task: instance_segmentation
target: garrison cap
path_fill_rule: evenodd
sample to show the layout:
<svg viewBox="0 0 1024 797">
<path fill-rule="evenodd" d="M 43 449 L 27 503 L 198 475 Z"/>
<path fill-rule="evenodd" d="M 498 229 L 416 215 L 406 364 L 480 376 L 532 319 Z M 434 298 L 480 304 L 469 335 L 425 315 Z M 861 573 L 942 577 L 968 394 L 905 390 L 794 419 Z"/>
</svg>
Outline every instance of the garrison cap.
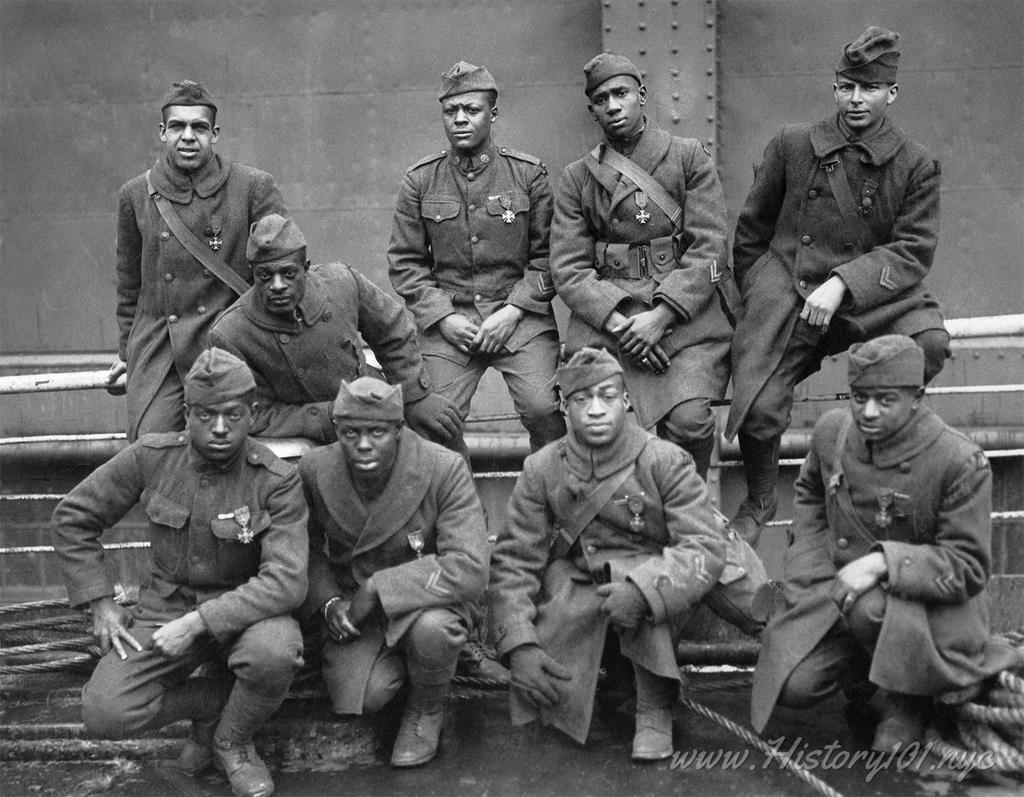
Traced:
<svg viewBox="0 0 1024 797">
<path fill-rule="evenodd" d="M 306 240 L 293 220 L 275 213 L 266 216 L 251 225 L 246 247 L 246 259 L 252 264 L 267 262 L 281 259 L 292 253 L 306 250 Z"/>
<path fill-rule="evenodd" d="M 334 418 L 345 418 L 365 420 L 400 421 L 404 416 L 404 405 L 401 385 L 390 385 L 376 378 L 367 376 L 358 378 L 350 382 L 342 381 L 334 403 L 332 413 Z"/>
<path fill-rule="evenodd" d="M 919 387 L 924 385 L 924 352 L 910 337 L 892 334 L 881 336 L 867 342 L 855 344 L 849 348 L 848 376 L 850 387 Z"/>
<path fill-rule="evenodd" d="M 212 347 L 202 351 L 185 378 L 184 387 L 184 399 L 187 404 L 209 406 L 240 397 L 256 389 L 256 383 L 252 373 L 247 364 L 230 352 L 217 347 Z"/>
<path fill-rule="evenodd" d="M 836 73 L 851 80 L 864 83 L 895 83 L 900 53 L 896 48 L 901 34 L 876 26 L 870 26 L 853 42 L 846 45 L 835 69 Z"/>
<path fill-rule="evenodd" d="M 585 93 L 589 97 L 595 89 L 610 78 L 620 75 L 626 75 L 634 78 L 641 86 L 643 82 L 639 69 L 628 59 L 624 56 L 606 52 L 602 52 L 590 60 L 583 68 L 586 79 Z"/>
<path fill-rule="evenodd" d="M 441 86 L 438 98 L 440 102 L 451 96 L 474 91 L 493 91 L 496 95 L 498 91 L 494 78 L 485 66 L 479 67 L 465 61 L 459 61 L 451 67 L 448 71 L 441 74 Z"/>
<path fill-rule="evenodd" d="M 616 358 L 603 349 L 584 347 L 574 354 L 566 364 L 556 370 L 556 379 L 563 398 L 568 398 L 572 393 L 599 383 L 613 376 L 623 374 L 622 367 Z"/>
<path fill-rule="evenodd" d="M 173 83 L 169 90 L 164 94 L 161 100 L 161 110 L 173 105 L 182 106 L 206 106 L 211 108 L 216 114 L 217 108 L 205 87 L 196 81 L 187 79 Z"/>
</svg>

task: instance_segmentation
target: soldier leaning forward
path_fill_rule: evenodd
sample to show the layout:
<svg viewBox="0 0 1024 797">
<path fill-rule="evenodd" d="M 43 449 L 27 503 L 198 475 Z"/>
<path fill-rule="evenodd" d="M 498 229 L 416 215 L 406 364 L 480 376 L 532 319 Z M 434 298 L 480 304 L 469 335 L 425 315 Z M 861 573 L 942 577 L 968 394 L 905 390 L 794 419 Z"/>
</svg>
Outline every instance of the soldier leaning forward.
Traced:
<svg viewBox="0 0 1024 797">
<path fill-rule="evenodd" d="M 403 427 L 402 389 L 367 376 L 342 385 L 332 411 L 339 442 L 307 453 L 300 462 L 300 472 L 310 508 L 310 590 L 304 609 L 307 618 L 324 618 L 323 676 L 335 711 L 344 715 L 376 712 L 392 699 L 408 680 L 411 686 L 391 760 L 393 767 L 412 767 L 428 762 L 436 753 L 443 717 L 443 704 L 471 618 L 471 603 L 481 597 L 486 587 L 489 549 L 483 512 L 467 465 L 461 456 L 422 439 Z"/>
<path fill-rule="evenodd" d="M 713 161 L 699 141 L 671 136 L 642 114 L 647 96 L 638 68 L 623 56 L 601 53 L 584 67 L 589 107 L 606 138 L 592 153 L 566 166 L 557 189 L 552 230 L 552 274 L 559 295 L 572 312 L 566 340 L 570 354 L 583 346 L 604 347 L 618 353 L 635 412 L 643 428 L 653 429 L 692 454 L 700 476 L 706 477 L 714 442 L 715 422 L 709 402 L 724 395 L 729 376 L 728 356 L 732 330 L 715 287 L 735 289 L 727 266 L 725 202 Z"/>
<path fill-rule="evenodd" d="M 415 327 L 404 307 L 357 271 L 339 262 L 310 267 L 304 237 L 294 221 L 273 213 L 252 225 L 246 255 L 254 274 L 254 286 L 218 318 L 210 334 L 211 343 L 231 351 L 245 360 L 253 371 L 258 386 L 258 405 L 252 433 L 270 437 L 302 436 L 321 444 L 336 440 L 330 408 L 342 380 L 353 380 L 366 371 L 363 342 L 372 350 L 389 382 L 403 386 L 406 420 L 416 433 L 452 448 L 462 449 L 461 420 L 451 403 L 432 392 L 417 342 Z"/>
<path fill-rule="evenodd" d="M 844 352 L 851 343 L 889 332 L 911 335 L 926 353 L 926 381 L 943 368 L 949 341 L 937 303 L 920 284 L 932 266 L 939 228 L 940 166 L 930 153 L 895 127 L 886 117 L 887 107 L 897 99 L 898 34 L 872 27 L 845 48 L 836 69 L 834 95 L 839 113 L 819 122 L 786 126 L 769 143 L 737 223 L 734 244 L 734 267 L 745 309 L 733 342 L 733 397 L 726 435 L 739 434 L 748 494 L 733 518 L 733 528 L 752 543 L 775 511 L 780 437 L 789 425 L 795 385 L 818 369 L 824 356 Z"/>
<path fill-rule="evenodd" d="M 751 710 L 755 728 L 762 730 L 776 704 L 806 708 L 846 687 L 848 695 L 862 695 L 876 686 L 882 689 L 883 713 L 874 737 L 874 749 L 886 751 L 920 740 L 932 696 L 966 687 L 1022 660 L 1006 642 L 990 636 L 986 588 L 991 569 L 991 473 L 984 452 L 922 405 L 925 355 L 910 337 L 889 334 L 849 350 L 850 409 L 827 412 L 816 424 L 809 453 L 796 484 L 795 515 L 785 562 L 785 602 L 766 629 L 754 679 Z"/>
<path fill-rule="evenodd" d="M 662 759 L 672 754 L 671 710 L 680 684 L 674 649 L 680 632 L 699 601 L 707 599 L 712 609 L 754 633 L 758 626 L 748 618 L 753 591 L 765 582 L 764 570 L 753 551 L 740 540 L 723 538 L 724 521 L 711 507 L 706 486 L 697 475 L 690 459 L 677 447 L 639 428 L 627 414 L 629 404 L 619 363 L 607 351 L 584 348 L 557 372 L 568 421 L 568 436 L 528 457 L 508 503 L 507 522 L 492 556 L 491 611 L 499 654 L 509 656 L 512 673 L 512 723 L 521 724 L 539 718 L 584 743 L 590 724 L 598 672 L 609 624 L 617 633 L 622 653 L 633 663 L 637 692 L 637 714 L 632 756 L 638 760 Z"/>
<path fill-rule="evenodd" d="M 192 720 L 193 734 L 178 760 L 179 767 L 194 775 L 215 762 L 226 772 L 236 795 L 268 795 L 274 790 L 270 775 L 252 746 L 252 735 L 283 702 L 294 674 L 302 664 L 302 640 L 297 622 L 288 614 L 300 606 L 307 589 L 307 511 L 296 469 L 248 438 L 255 381 L 246 365 L 226 351 L 204 350 L 185 379 L 187 431 L 146 435 L 99 468 L 58 504 L 53 517 L 55 543 L 72 606 L 92 605 L 94 631 L 105 653 L 82 693 L 83 721 L 88 732 L 116 739 L 185 719 Z M 149 520 L 150 573 L 131 616 L 113 603 L 113 589 L 106 573 L 100 535 L 140 501 Z M 188 677 L 199 665 L 212 660 L 226 661 L 235 683 L 212 677 Z"/>
<path fill-rule="evenodd" d="M 388 254 L 390 280 L 416 320 L 426 364 L 436 390 L 455 403 L 464 419 L 483 374 L 492 367 L 502 372 L 517 413 L 528 433 L 533 451 L 565 433 L 550 380 L 559 361 L 559 340 L 550 302 L 554 295 L 549 276 L 549 240 L 551 197 L 546 168 L 537 158 L 493 143 L 490 129 L 498 114 L 496 83 L 487 69 L 460 61 L 443 75 L 439 97 L 449 149 L 420 160 L 406 173 L 398 197 Z"/>
</svg>

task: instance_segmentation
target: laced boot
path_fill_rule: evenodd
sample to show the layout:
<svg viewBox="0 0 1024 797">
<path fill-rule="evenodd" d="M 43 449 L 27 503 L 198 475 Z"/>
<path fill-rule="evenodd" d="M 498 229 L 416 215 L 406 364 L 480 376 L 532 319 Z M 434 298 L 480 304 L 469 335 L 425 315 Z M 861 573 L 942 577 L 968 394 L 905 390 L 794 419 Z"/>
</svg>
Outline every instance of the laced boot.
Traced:
<svg viewBox="0 0 1024 797">
<path fill-rule="evenodd" d="M 220 718 L 218 717 L 207 719 L 192 719 L 192 736 L 186 742 L 175 763 L 176 768 L 192 776 L 198 775 L 214 764 L 214 753 L 213 749 L 214 733 Z"/>
<path fill-rule="evenodd" d="M 485 647 L 483 643 L 473 636 L 468 639 L 459 653 L 457 671 L 462 676 L 492 680 L 502 684 L 507 684 L 510 679 L 510 671 L 499 663 L 494 652 Z"/>
<path fill-rule="evenodd" d="M 403 713 L 398 734 L 393 749 L 390 765 L 397 768 L 406 768 L 419 766 L 432 760 L 437 753 L 444 715 L 443 706 L 448 687 L 446 683 L 442 685 L 413 685 Z"/>
<path fill-rule="evenodd" d="M 763 442 L 740 432 L 739 439 L 748 494 L 730 522 L 729 527 L 751 546 L 755 547 L 765 526 L 775 515 L 778 503 L 776 488 L 778 478 L 780 437 Z"/>
<path fill-rule="evenodd" d="M 893 692 L 885 692 L 881 720 L 877 727 L 871 749 L 876 751 L 887 752 L 897 749 L 903 749 L 914 742 L 919 742 L 924 734 L 930 698 Z"/>
<path fill-rule="evenodd" d="M 275 786 L 269 771 L 256 752 L 253 741 L 237 742 L 214 738 L 213 748 L 218 766 L 227 777 L 233 792 L 237 797 L 269 797 L 275 792 Z"/>
<path fill-rule="evenodd" d="M 654 761 L 669 758 L 673 753 L 672 718 L 672 709 L 678 687 L 677 681 L 656 675 L 634 664 L 637 691 L 636 704 L 636 723 L 631 758 L 637 761 Z"/>
</svg>

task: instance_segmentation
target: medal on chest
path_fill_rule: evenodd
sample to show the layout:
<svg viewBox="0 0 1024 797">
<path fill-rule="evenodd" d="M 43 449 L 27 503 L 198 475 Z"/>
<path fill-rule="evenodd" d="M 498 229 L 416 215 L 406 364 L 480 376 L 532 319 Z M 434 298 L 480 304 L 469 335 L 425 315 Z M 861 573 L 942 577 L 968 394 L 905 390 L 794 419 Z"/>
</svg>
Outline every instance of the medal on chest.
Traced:
<svg viewBox="0 0 1024 797">
<path fill-rule="evenodd" d="M 641 224 L 647 224 L 652 215 L 645 210 L 648 205 L 648 197 L 646 193 L 642 191 L 637 191 L 634 196 L 634 200 L 639 212 L 635 216 L 636 220 Z"/>
<path fill-rule="evenodd" d="M 515 222 L 515 213 L 512 209 L 512 199 L 510 194 L 504 194 L 499 197 L 499 203 L 503 209 L 502 216 L 502 221 L 507 224 L 511 224 Z"/>
<path fill-rule="evenodd" d="M 227 520 L 234 519 L 239 528 L 236 537 L 238 541 L 243 544 L 250 544 L 254 538 L 254 534 L 250 526 L 251 518 L 251 511 L 247 506 L 243 506 L 229 513 L 218 515 L 218 520 Z"/>
<path fill-rule="evenodd" d="M 410 549 L 415 553 L 417 559 L 421 559 L 425 543 L 424 536 L 421 529 L 416 529 L 415 531 L 411 532 L 406 535 Z"/>
<path fill-rule="evenodd" d="M 207 243 L 211 250 L 215 252 L 219 251 L 223 247 L 223 242 L 220 236 L 223 226 L 222 219 L 218 216 L 211 216 L 210 225 L 204 232 L 206 235 L 210 236 Z"/>
<path fill-rule="evenodd" d="M 874 515 L 874 522 L 877 527 L 881 529 L 888 529 L 892 524 L 893 518 L 890 510 L 892 509 L 894 498 L 893 493 L 885 493 L 877 497 L 878 512 Z"/>
<path fill-rule="evenodd" d="M 647 528 L 646 523 L 643 517 L 645 492 L 641 491 L 639 494 L 627 495 L 620 499 L 617 499 L 615 503 L 620 504 L 625 504 L 626 509 L 632 516 L 629 522 L 629 528 L 632 533 L 637 534 L 643 533 Z"/>
</svg>

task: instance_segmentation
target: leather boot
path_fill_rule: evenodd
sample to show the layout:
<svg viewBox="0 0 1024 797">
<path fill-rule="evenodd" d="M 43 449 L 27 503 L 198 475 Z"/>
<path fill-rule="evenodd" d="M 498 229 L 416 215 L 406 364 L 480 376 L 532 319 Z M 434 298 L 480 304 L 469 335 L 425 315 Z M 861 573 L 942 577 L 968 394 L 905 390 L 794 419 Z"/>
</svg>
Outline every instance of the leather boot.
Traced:
<svg viewBox="0 0 1024 797">
<path fill-rule="evenodd" d="M 671 679 L 656 675 L 638 665 L 634 664 L 637 691 L 636 704 L 636 723 L 631 758 L 637 761 L 654 761 L 669 758 L 673 753 L 672 720 L 672 710 L 679 684 Z"/>
<path fill-rule="evenodd" d="M 214 753 L 213 748 L 214 732 L 219 721 L 219 716 L 211 719 L 192 719 L 192 736 L 186 742 L 175 763 L 175 767 L 181 771 L 193 776 L 200 774 L 214 764 Z"/>
<path fill-rule="evenodd" d="M 778 480 L 780 437 L 763 442 L 741 432 L 739 438 L 748 493 L 728 526 L 752 547 L 755 547 L 765 526 L 775 515 L 778 503 L 776 488 Z"/>
<path fill-rule="evenodd" d="M 920 741 L 924 734 L 931 698 L 892 692 L 885 692 L 881 718 L 877 727 L 872 745 L 873 751 L 888 752 L 894 749 L 902 750 L 912 743 Z"/>
<path fill-rule="evenodd" d="M 461 675 L 469 677 L 491 680 L 501 684 L 507 684 L 510 679 L 510 671 L 497 661 L 496 655 L 477 639 L 474 635 L 469 638 L 459 653 L 457 672 Z"/>
<path fill-rule="evenodd" d="M 443 706 L 448 687 L 446 682 L 444 685 L 412 686 L 403 714 L 391 759 L 391 766 L 398 768 L 406 768 L 419 766 L 432 760 L 437 753 L 444 715 Z"/>
<path fill-rule="evenodd" d="M 284 700 L 286 692 L 277 697 L 270 697 L 256 692 L 241 681 L 236 681 L 222 714 L 214 735 L 214 750 L 216 763 L 226 775 L 236 797 L 267 797 L 273 793 L 275 787 L 269 771 L 256 752 L 252 739 L 256 730 L 263 726 Z"/>
<path fill-rule="evenodd" d="M 274 793 L 275 787 L 269 771 L 256 752 L 253 741 L 235 742 L 223 740 L 215 737 L 213 748 L 218 766 L 227 777 L 233 792 L 237 797 L 268 797 Z"/>
<path fill-rule="evenodd" d="M 690 454 L 694 461 L 695 469 L 702 480 L 706 481 L 709 470 L 715 443 L 714 435 L 687 443 L 682 447 Z"/>
<path fill-rule="evenodd" d="M 164 694 L 157 715 L 146 725 L 144 729 L 159 728 L 183 719 L 190 719 L 192 723 L 192 736 L 186 742 L 174 766 L 189 775 L 196 775 L 211 766 L 214 761 L 212 746 L 214 730 L 219 722 L 220 715 L 231 689 L 231 682 L 227 679 L 200 675 L 191 677 L 172 687 Z"/>
</svg>

